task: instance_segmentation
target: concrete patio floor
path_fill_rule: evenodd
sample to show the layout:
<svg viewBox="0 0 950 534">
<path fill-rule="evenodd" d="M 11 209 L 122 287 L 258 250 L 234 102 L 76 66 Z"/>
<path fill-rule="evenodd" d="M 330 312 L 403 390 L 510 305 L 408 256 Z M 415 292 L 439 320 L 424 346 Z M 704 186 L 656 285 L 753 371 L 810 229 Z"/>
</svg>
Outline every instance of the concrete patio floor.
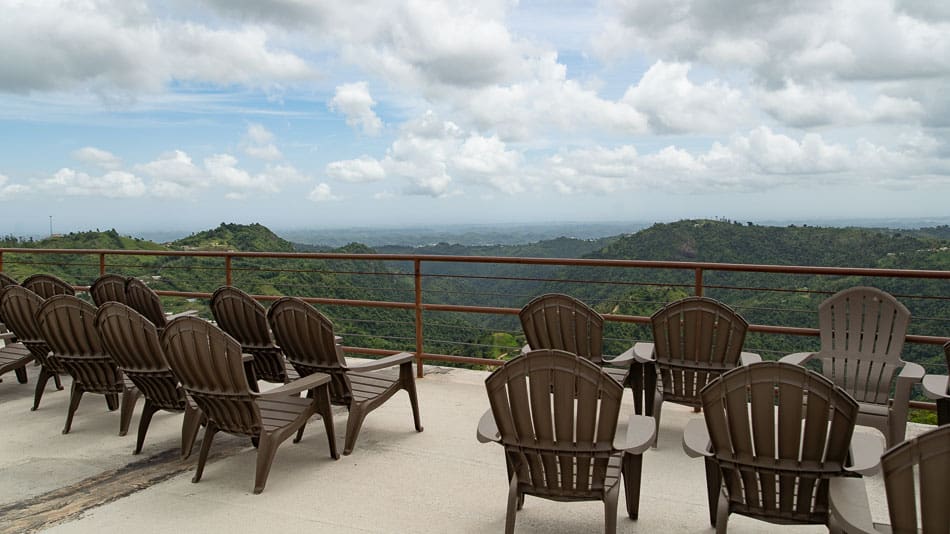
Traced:
<svg viewBox="0 0 950 534">
<path fill-rule="evenodd" d="M 30 412 L 37 368 L 30 366 L 30 384 L 20 385 L 8 374 L 0 387 L 0 533 L 35 531 L 58 533 L 111 532 L 130 529 L 136 533 L 293 531 L 326 532 L 503 532 L 507 487 L 502 449 L 494 444 L 479 444 L 474 437 L 477 421 L 488 405 L 483 383 L 486 372 L 430 367 L 418 384 L 424 433 L 414 432 L 407 395 L 401 393 L 368 416 L 353 454 L 335 461 L 330 458 L 322 423 L 311 422 L 301 444 L 286 443 L 279 449 L 264 493 L 252 495 L 256 452 L 247 439 L 218 434 L 212 452 L 201 483 L 191 483 L 201 437 L 190 460 L 177 460 L 182 415 L 160 412 L 154 417 L 141 455 L 132 456 L 142 399 L 138 404 L 128 436 L 118 437 L 119 412 L 108 412 L 101 396 L 85 395 L 69 435 L 62 435 L 70 379 L 64 378 L 65 391 L 56 391 L 50 383 L 38 412 Z M 689 419 L 702 416 L 684 407 L 665 404 L 657 448 L 645 453 L 639 521 L 627 519 L 621 495 L 618 533 L 710 533 L 702 460 L 686 457 L 681 448 L 681 432 Z M 529 497 L 517 517 L 516 530 L 519 534 L 597 532 L 603 531 L 603 509 L 600 503 L 558 503 Z M 824 527 L 780 527 L 732 515 L 729 532 L 825 532 Z M 887 520 L 880 477 L 866 478 L 875 520 Z M 339 409 L 334 420 L 340 451 L 345 430 L 346 412 Z M 910 424 L 909 436 L 928 428 Z"/>
</svg>

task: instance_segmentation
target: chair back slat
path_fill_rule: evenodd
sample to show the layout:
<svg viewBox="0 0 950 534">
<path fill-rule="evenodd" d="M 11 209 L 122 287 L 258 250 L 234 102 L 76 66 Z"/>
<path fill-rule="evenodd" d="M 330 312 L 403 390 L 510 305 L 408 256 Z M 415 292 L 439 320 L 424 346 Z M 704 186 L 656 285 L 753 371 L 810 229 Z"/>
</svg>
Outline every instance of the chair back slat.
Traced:
<svg viewBox="0 0 950 534">
<path fill-rule="evenodd" d="M 128 303 L 125 290 L 127 279 L 123 276 L 115 274 L 104 274 L 96 279 L 90 286 L 89 292 L 96 306 L 101 306 L 107 302 L 119 302 L 124 304 Z"/>
<path fill-rule="evenodd" d="M 149 287 L 141 280 L 135 277 L 131 277 L 127 280 L 125 288 L 127 304 L 155 325 L 160 333 L 165 327 L 167 322 L 162 306 L 160 298 L 157 293 Z"/>
<path fill-rule="evenodd" d="M 617 425 L 622 387 L 589 360 L 561 350 L 536 350 L 515 359 L 493 372 L 486 382 L 490 405 L 511 465 L 517 472 L 521 483 L 530 485 L 535 493 L 563 498 L 588 497 L 603 491 L 608 463 L 613 452 L 612 444 Z"/>
<path fill-rule="evenodd" d="M 892 531 L 897 532 L 921 532 L 925 534 L 946 533 L 950 523 L 950 509 L 947 505 L 947 497 L 950 493 L 950 425 L 944 425 L 890 449 L 881 457 L 882 467 Z"/>
<path fill-rule="evenodd" d="M 105 351 L 95 327 L 96 307 L 72 295 L 55 295 L 45 300 L 36 312 L 36 322 L 41 334 L 56 357 L 74 380 L 82 384 L 84 390 L 97 393 L 117 393 L 125 390 L 122 375 L 112 359 Z"/>
<path fill-rule="evenodd" d="M 535 298 L 521 309 L 519 316 L 529 347 L 534 350 L 541 349 L 550 349 L 561 350 L 575 354 L 590 360 L 597 364 L 601 364 L 603 359 L 603 319 L 601 315 L 582 302 L 569 296 L 560 294 L 547 294 Z"/>
<path fill-rule="evenodd" d="M 95 324 L 103 346 L 119 367 L 151 402 L 161 409 L 182 410 L 185 406 L 185 396 L 166 361 L 155 326 L 143 316 L 128 306 L 117 301 L 109 301 L 100 306 L 96 315 Z"/>
<path fill-rule="evenodd" d="M 819 324 L 821 347 L 816 357 L 822 361 L 824 375 L 846 390 L 860 402 L 883 404 L 887 402 L 892 383 L 898 370 L 903 366 L 900 358 L 911 314 L 905 306 L 884 291 L 869 287 L 854 287 L 837 293 L 823 302 L 819 307 Z"/>
<path fill-rule="evenodd" d="M 206 416 L 222 430 L 233 433 L 259 436 L 261 429 L 260 413 L 248 384 L 240 344 L 215 326 L 206 321 L 193 317 L 180 317 L 169 322 L 161 337 L 164 354 L 171 369 L 181 382 L 182 386 Z"/>
<path fill-rule="evenodd" d="M 251 296 L 237 288 L 230 286 L 222 286 L 213 293 L 210 308 L 219 327 L 237 340 L 241 344 L 244 351 L 255 356 L 254 367 L 258 378 L 272 382 L 283 382 L 286 378 L 283 353 L 274 343 L 271 337 L 265 308 Z"/>
<path fill-rule="evenodd" d="M 710 381 L 738 364 L 748 326 L 747 322 L 733 310 L 719 301 L 703 297 L 687 297 L 663 307 L 651 316 L 656 367 L 664 399 L 683 404 L 700 406 L 699 392 Z"/>
<path fill-rule="evenodd" d="M 46 299 L 56 295 L 75 295 L 75 290 L 70 284 L 55 276 L 41 273 L 32 275 L 23 280 L 21 285 L 39 295 L 41 298 Z"/>
<path fill-rule="evenodd" d="M 859 405 L 844 391 L 822 376 L 795 365 L 776 362 L 763 362 L 728 371 L 705 387 L 700 394 L 715 459 L 719 465 L 731 510 L 754 517 L 810 523 L 826 523 L 828 515 L 828 478 L 847 474 L 844 469 Z"/>
</svg>

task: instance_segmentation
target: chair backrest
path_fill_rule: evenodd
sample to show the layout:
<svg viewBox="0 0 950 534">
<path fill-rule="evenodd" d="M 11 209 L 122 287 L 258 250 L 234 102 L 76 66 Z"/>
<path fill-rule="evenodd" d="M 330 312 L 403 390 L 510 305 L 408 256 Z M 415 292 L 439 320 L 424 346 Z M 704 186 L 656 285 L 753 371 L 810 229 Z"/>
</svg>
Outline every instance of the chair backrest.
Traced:
<svg viewBox="0 0 950 534">
<path fill-rule="evenodd" d="M 532 350 L 541 349 L 557 349 L 576 354 L 598 364 L 602 364 L 603 344 L 602 334 L 604 322 L 602 316 L 584 303 L 570 296 L 561 294 L 547 294 L 534 298 L 519 311 L 519 318 L 529 346 Z"/>
<path fill-rule="evenodd" d="M 50 298 L 55 295 L 75 295 L 75 290 L 70 284 L 55 276 L 41 273 L 32 275 L 23 280 L 22 286 L 32 291 L 44 299 Z"/>
<path fill-rule="evenodd" d="M 181 382 L 182 386 L 208 418 L 222 430 L 232 433 L 258 435 L 262 429 L 259 409 L 254 401 L 255 397 L 248 384 L 240 344 L 211 323 L 195 317 L 180 317 L 169 322 L 161 337 L 164 354 L 171 369 Z"/>
<path fill-rule="evenodd" d="M 125 289 L 127 278 L 116 274 L 106 274 L 97 278 L 90 286 L 89 292 L 96 306 L 101 306 L 107 302 L 118 302 L 126 304 L 127 302 Z"/>
<path fill-rule="evenodd" d="M 821 375 L 796 365 L 778 362 L 760 362 L 728 371 L 701 390 L 703 410 L 715 460 L 718 464 L 728 496 L 730 511 L 780 522 L 827 524 L 829 477 L 843 476 L 858 410 L 858 403 L 843 390 Z"/>
<path fill-rule="evenodd" d="M 351 388 L 349 380 L 346 376 L 347 366 L 342 350 L 336 345 L 332 322 L 311 305 L 296 297 L 283 297 L 272 304 L 268 311 L 267 316 L 275 339 L 289 361 L 302 377 L 319 371 L 331 375 L 330 395 L 334 402 L 348 402 L 351 396 Z"/>
<path fill-rule="evenodd" d="M 22 286 L 14 285 L 0 289 L 0 316 L 4 317 L 5 324 L 16 336 L 18 341 L 24 344 L 33 355 L 35 359 L 52 371 L 63 371 L 58 363 L 48 360 L 47 356 L 50 352 L 50 348 L 41 333 L 36 321 L 36 312 L 43 302 L 43 298 Z"/>
<path fill-rule="evenodd" d="M 8 286 L 14 285 L 19 285 L 17 281 L 11 277 L 0 271 L 0 290 Z M 0 311 L 0 323 L 4 322 L 2 316 L 2 311 Z"/>
<path fill-rule="evenodd" d="M 102 304 L 96 313 L 95 325 L 103 346 L 119 367 L 132 381 L 145 396 L 160 408 L 171 409 L 183 409 L 185 404 L 185 396 L 166 361 L 155 326 L 143 316 L 128 306 L 119 302 L 110 301 Z"/>
<path fill-rule="evenodd" d="M 254 365 L 259 378 L 270 381 L 282 381 L 286 374 L 284 367 L 284 358 L 282 352 L 273 342 L 267 320 L 267 313 L 263 305 L 246 293 L 232 286 L 221 286 L 213 293 L 210 305 L 212 313 L 218 326 L 241 343 L 243 350 L 255 356 Z"/>
<path fill-rule="evenodd" d="M 945 534 L 950 524 L 950 508 L 947 504 L 947 497 L 950 493 L 950 425 L 944 425 L 889 449 L 882 457 L 881 462 L 892 532 L 908 532 L 928 534 Z"/>
<path fill-rule="evenodd" d="M 542 349 L 514 358 L 493 372 L 485 381 L 491 409 L 511 466 L 517 472 L 520 483 L 532 486 L 532 492 L 551 497 L 575 498 L 594 497 L 603 491 L 608 461 L 615 452 L 612 445 L 616 430 L 623 388 L 597 365 L 586 359 L 565 351 Z"/>
<path fill-rule="evenodd" d="M 156 326 L 159 331 L 163 330 L 167 322 L 161 303 L 160 297 L 142 281 L 134 277 L 127 278 L 125 289 L 127 304 L 142 315 Z"/>
<path fill-rule="evenodd" d="M 36 312 L 36 322 L 40 332 L 56 357 L 73 378 L 82 384 L 85 390 L 95 392 L 120 392 L 123 387 L 122 375 L 102 344 L 95 326 L 96 308 L 91 304 L 71 295 L 55 295 L 45 300 Z"/>
<path fill-rule="evenodd" d="M 664 399 L 698 407 L 701 403 L 699 392 L 708 383 L 723 373 L 737 367 L 748 327 L 748 322 L 727 305 L 713 299 L 702 297 L 688 297 L 666 305 L 651 316 L 651 323 L 657 372 L 660 378 L 658 385 L 662 390 Z"/>
<path fill-rule="evenodd" d="M 860 402 L 883 404 L 888 402 L 895 373 L 904 365 L 900 358 L 911 314 L 907 308 L 888 293 L 872 287 L 853 287 L 839 292 L 822 302 L 819 309 L 820 351 L 814 356 L 822 361 L 822 373 L 848 392 Z"/>
</svg>

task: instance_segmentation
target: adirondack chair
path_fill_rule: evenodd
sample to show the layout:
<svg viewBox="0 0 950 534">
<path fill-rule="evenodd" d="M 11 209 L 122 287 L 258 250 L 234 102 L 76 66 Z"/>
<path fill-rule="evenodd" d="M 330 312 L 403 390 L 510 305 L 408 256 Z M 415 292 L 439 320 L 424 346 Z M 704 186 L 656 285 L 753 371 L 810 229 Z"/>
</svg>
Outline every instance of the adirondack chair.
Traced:
<svg viewBox="0 0 950 534">
<path fill-rule="evenodd" d="M 700 390 L 704 418 L 691 420 L 684 431 L 683 446 L 688 456 L 711 459 L 716 468 L 706 470 L 711 522 L 719 534 L 726 533 L 729 514 L 736 513 L 776 524 L 829 524 L 828 492 L 841 478 L 877 473 L 883 442 L 878 436 L 852 433 L 858 414 L 858 403 L 845 391 L 821 375 L 796 365 L 778 362 L 762 362 L 738 367 L 721 375 Z"/>
<path fill-rule="evenodd" d="M 950 424 L 950 376 L 946 375 L 927 374 L 922 381 L 922 390 L 927 397 L 935 400 L 937 405 L 938 421 L 938 425 L 946 425 Z M 950 341 L 942 346 L 947 362 L 948 371 L 950 371 Z"/>
<path fill-rule="evenodd" d="M 213 293 L 210 305 L 212 313 L 218 326 L 240 343 L 244 352 L 253 355 L 253 362 L 256 378 L 270 382 L 285 383 L 288 378 L 283 352 L 273 342 L 267 321 L 267 313 L 264 307 L 251 296 L 237 288 L 230 286 L 221 286 Z"/>
<path fill-rule="evenodd" d="M 181 456 L 183 460 L 190 455 L 200 426 L 204 421 L 204 416 L 193 402 L 188 400 L 184 391 L 166 361 L 155 326 L 142 315 L 121 302 L 109 301 L 102 304 L 96 313 L 94 323 L 103 346 L 119 368 L 146 398 L 140 419 L 134 455 L 141 452 L 151 419 L 155 412 L 162 410 L 183 413 Z"/>
<path fill-rule="evenodd" d="M 900 358 L 910 317 L 908 309 L 886 292 L 870 287 L 854 287 L 837 293 L 823 302 L 819 307 L 820 351 L 812 353 L 797 353 L 782 357 L 782 361 L 800 365 L 811 359 L 821 360 L 823 374 L 854 397 L 859 402 L 860 410 L 857 424 L 875 427 L 884 434 L 888 447 L 904 441 L 910 397 L 914 384 L 921 382 L 924 376 L 924 369 L 918 364 L 904 361 Z M 888 398 L 897 373 L 895 393 L 893 401 Z"/>
<path fill-rule="evenodd" d="M 640 385 L 631 381 L 631 377 L 639 378 L 643 374 L 640 369 L 631 370 L 631 365 L 640 365 L 634 360 L 632 350 L 608 360 L 603 354 L 603 316 L 584 303 L 570 296 L 561 294 L 546 294 L 535 298 L 523 307 L 519 313 L 519 318 L 528 344 L 522 348 L 522 354 L 539 349 L 549 349 L 562 350 L 585 358 L 600 366 L 623 386 L 634 388 L 634 398 L 638 406 L 641 396 L 637 392 Z"/>
<path fill-rule="evenodd" d="M 659 429 L 663 401 L 698 408 L 703 405 L 699 393 L 704 386 L 725 372 L 739 366 L 761 361 L 760 355 L 741 351 L 749 323 L 724 303 L 706 297 L 688 297 L 666 305 L 650 317 L 654 343 L 636 343 L 633 350 L 635 359 L 653 370 L 647 373 L 645 388 L 653 393 L 651 412 Z"/>
<path fill-rule="evenodd" d="M 17 342 L 15 334 L 8 329 L 3 323 L 2 314 L 2 309 L 0 309 L 0 339 L 3 343 L 0 353 L 0 376 L 13 370 L 19 383 L 24 384 L 28 382 L 26 365 L 35 359 L 31 352 L 21 343 Z M 0 292 L 4 288 L 11 285 L 18 285 L 16 281 L 0 271 Z"/>
<path fill-rule="evenodd" d="M 74 296 L 68 295 L 56 295 L 45 300 L 36 312 L 36 322 L 41 334 L 48 344 L 56 358 L 73 378 L 69 405 L 63 434 L 69 434 L 74 415 L 83 395 L 88 392 L 104 395 L 110 412 L 119 407 L 119 395 L 121 395 L 120 425 L 119 436 L 127 434 L 138 392 L 131 382 L 126 382 L 121 371 L 103 347 L 95 327 L 96 307 Z"/>
<path fill-rule="evenodd" d="M 504 446 L 509 482 L 509 489 L 505 531 L 510 534 L 514 531 L 516 511 L 522 508 L 525 494 L 558 501 L 603 500 L 605 508 L 605 533 L 613 534 L 616 530 L 619 483 L 623 477 L 628 515 L 633 519 L 638 517 L 642 454 L 653 440 L 655 425 L 650 417 L 632 415 L 625 430 L 618 425 L 623 387 L 592 362 L 575 354 L 559 350 L 541 349 L 516 357 L 494 371 L 485 382 L 491 408 L 481 417 L 476 436 L 481 443 L 496 442 Z"/>
<path fill-rule="evenodd" d="M 23 280 L 22 286 L 32 291 L 44 299 L 47 299 L 55 295 L 75 295 L 75 290 L 70 284 L 55 276 L 41 273 L 32 275 Z"/>
<path fill-rule="evenodd" d="M 346 406 L 349 410 L 343 455 L 349 455 L 354 447 L 365 417 L 400 390 L 405 390 L 409 396 L 416 432 L 422 432 L 413 368 L 414 355 L 407 352 L 360 364 L 349 364 L 346 360 L 342 347 L 337 344 L 332 323 L 311 305 L 298 298 L 284 297 L 275 302 L 268 311 L 268 320 L 277 342 L 292 365 L 302 377 L 316 372 L 329 374 L 332 379 L 330 390 L 332 404 Z"/>
<path fill-rule="evenodd" d="M 125 288 L 125 292 L 128 305 L 147 319 L 154 324 L 160 336 L 168 321 L 165 315 L 160 298 L 157 293 L 146 285 L 144 282 L 134 277 L 129 277 L 126 282 Z"/>
<path fill-rule="evenodd" d="M 97 307 L 102 305 L 107 302 L 119 302 L 127 305 L 127 299 L 125 290 L 127 278 L 116 274 L 104 274 L 96 279 L 91 285 L 89 289 L 89 293 Z"/>
<path fill-rule="evenodd" d="M 207 425 L 193 482 L 200 482 L 213 438 L 218 431 L 248 436 L 258 443 L 257 463 L 254 494 L 263 491 L 278 446 L 300 428 L 315 414 L 319 414 L 325 423 L 331 458 L 338 459 L 328 391 L 330 377 L 319 372 L 264 393 L 256 393 L 249 388 L 245 375 L 243 357 L 240 344 L 215 326 L 198 318 L 185 316 L 172 320 L 162 335 L 162 343 L 167 362 L 185 390 L 207 417 Z M 299 392 L 312 391 L 310 398 L 299 398 Z"/>
<path fill-rule="evenodd" d="M 37 410 L 49 379 L 53 379 L 57 389 L 62 391 L 63 387 L 59 375 L 67 372 L 61 362 L 51 351 L 46 341 L 41 334 L 35 319 L 36 312 L 43 303 L 43 298 L 22 286 L 14 285 L 0 289 L 0 314 L 4 317 L 5 323 L 15 335 L 19 343 L 23 344 L 41 366 L 34 394 L 34 403 L 31 410 Z"/>
<path fill-rule="evenodd" d="M 885 451 L 881 459 L 885 490 L 891 525 L 873 524 L 864 481 L 860 479 L 847 479 L 832 487 L 829 497 L 833 525 L 832 532 L 862 533 L 874 534 L 895 533 L 946 534 L 950 529 L 950 508 L 946 499 L 950 492 L 950 425 L 943 425 Z"/>
</svg>

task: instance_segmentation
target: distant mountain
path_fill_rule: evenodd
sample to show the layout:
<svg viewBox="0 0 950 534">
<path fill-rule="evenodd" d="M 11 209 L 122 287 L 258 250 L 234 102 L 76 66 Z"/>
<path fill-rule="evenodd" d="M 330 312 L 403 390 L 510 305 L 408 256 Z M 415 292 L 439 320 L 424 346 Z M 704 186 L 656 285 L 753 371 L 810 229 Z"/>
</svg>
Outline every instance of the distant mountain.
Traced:
<svg viewBox="0 0 950 534">
<path fill-rule="evenodd" d="M 221 223 L 217 228 L 196 233 L 188 237 L 169 243 L 172 248 L 184 250 L 258 251 L 283 252 L 294 252 L 294 244 L 278 236 L 265 226 L 257 223 L 248 225 Z"/>
</svg>

